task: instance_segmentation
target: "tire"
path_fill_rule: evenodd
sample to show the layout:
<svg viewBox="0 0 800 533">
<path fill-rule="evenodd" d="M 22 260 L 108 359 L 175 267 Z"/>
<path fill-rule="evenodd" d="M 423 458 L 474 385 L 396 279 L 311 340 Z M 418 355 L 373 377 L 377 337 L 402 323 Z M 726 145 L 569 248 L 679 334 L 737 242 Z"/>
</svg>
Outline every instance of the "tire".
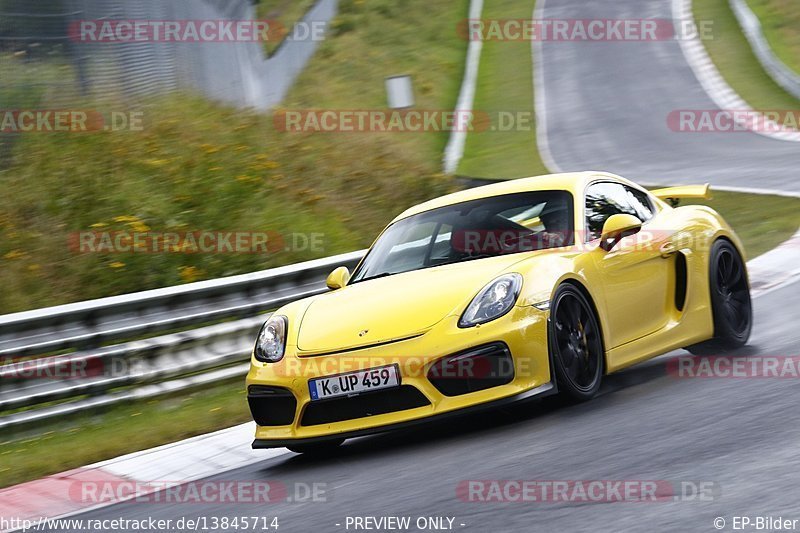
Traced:
<svg viewBox="0 0 800 533">
<path fill-rule="evenodd" d="M 752 307 L 746 266 L 735 246 L 727 240 L 718 239 L 712 247 L 709 265 L 709 277 L 710 297 L 714 327 L 714 336 L 710 340 L 687 347 L 688 351 L 698 355 L 705 355 L 722 350 L 730 350 L 738 348 L 746 344 L 750 336 L 752 328 Z"/>
<path fill-rule="evenodd" d="M 599 390 L 604 372 L 605 361 L 602 334 L 599 326 L 599 322 L 589 301 L 579 289 L 566 282 L 557 289 L 552 301 L 550 320 L 550 344 L 551 356 L 560 393 L 569 399 L 581 402 L 593 398 Z"/>
<path fill-rule="evenodd" d="M 308 455 L 311 456 L 323 456 L 330 455 L 336 452 L 344 441 L 346 439 L 334 439 L 332 440 L 310 444 L 300 444 L 288 446 L 286 448 L 295 453 Z"/>
</svg>

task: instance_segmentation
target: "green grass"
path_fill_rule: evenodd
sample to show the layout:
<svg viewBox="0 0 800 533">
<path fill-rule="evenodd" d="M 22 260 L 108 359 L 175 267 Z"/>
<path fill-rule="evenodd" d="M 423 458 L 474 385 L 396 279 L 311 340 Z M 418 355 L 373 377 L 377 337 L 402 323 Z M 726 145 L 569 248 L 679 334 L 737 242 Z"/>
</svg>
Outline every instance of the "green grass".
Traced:
<svg viewBox="0 0 800 533">
<path fill-rule="evenodd" d="M 256 17 L 261 20 L 277 21 L 280 25 L 282 30 L 290 32 L 295 25 L 315 3 L 315 0 L 260 0 L 256 7 Z M 273 53 L 277 47 L 281 44 L 282 40 L 269 40 L 263 44 L 268 54 Z"/>
<path fill-rule="evenodd" d="M 189 393 L 184 393 L 148 401 L 122 404 L 100 413 L 78 415 L 45 425 L 46 430 L 30 435 L 4 433 L 0 443 L 0 487 L 5 487 L 136 451 L 149 448 L 242 423 L 250 420 L 243 379 L 219 384 Z"/>
<path fill-rule="evenodd" d="M 187 94 L 147 102 L 133 109 L 144 112 L 144 132 L 21 135 L 15 142 L 9 165 L 0 171 L 0 267 L 0 314 L 253 271 L 366 247 L 391 218 L 408 206 L 458 188 L 453 180 L 440 174 L 442 150 L 448 133 L 288 133 L 277 131 L 269 115 L 230 109 Z M 386 109 L 384 77 L 409 72 L 414 78 L 418 109 L 453 109 L 457 95 L 466 44 L 454 31 L 457 22 L 466 17 L 467 1 L 433 4 L 418 0 L 399 5 L 391 0 L 342 1 L 332 37 L 325 41 L 285 101 L 284 109 Z M 171 232 L 176 231 L 275 231 L 282 234 L 325 233 L 323 250 L 281 251 L 272 255 L 236 254 L 75 254 L 67 247 L 70 233 L 90 230 Z M 92 102 L 73 107 L 92 109 Z"/>
<path fill-rule="evenodd" d="M 702 41 L 708 53 L 726 81 L 751 107 L 761 110 L 800 110 L 800 102 L 776 84 L 763 68 L 754 54 L 737 21 L 729 5 L 728 0 L 694 0 L 694 15 L 696 20 L 713 20 L 713 38 Z"/>
<path fill-rule="evenodd" d="M 333 39 L 323 42 L 312 66 L 301 74 L 297 86 L 284 104 L 284 108 L 302 108 L 361 110 L 386 109 L 387 101 L 384 83 L 387 76 L 407 74 L 412 77 L 416 109 L 450 111 L 455 107 L 462 77 L 467 43 L 456 34 L 457 23 L 468 16 L 468 1 L 438 2 L 415 0 L 402 3 L 388 0 L 340 0 L 339 13 L 331 25 Z M 413 159 L 420 158 L 435 164 L 437 170 L 441 168 L 442 153 L 449 136 L 448 131 L 428 131 L 421 133 L 353 133 L 349 138 L 374 137 L 378 143 L 390 144 Z"/>
<path fill-rule="evenodd" d="M 795 0 L 747 0 L 750 7 L 760 20 L 764 34 L 771 48 L 782 61 L 796 72 L 800 74 L 800 31 L 800 4 Z"/>
<path fill-rule="evenodd" d="M 772 249 L 792 236 L 798 229 L 798 213 L 800 209 L 800 199 L 769 195 L 756 195 L 722 191 L 714 191 L 712 186 L 713 200 L 688 201 L 682 203 L 707 205 L 721 214 L 732 227 L 743 242 L 747 258 L 751 259 Z"/>
<path fill-rule="evenodd" d="M 535 130 L 533 80 L 531 53 L 531 43 L 527 41 L 490 41 L 483 42 L 474 106 L 475 110 L 489 112 L 496 130 L 468 133 L 464 156 L 458 168 L 457 174 L 467 177 L 504 179 L 550 173 L 541 160 L 537 146 Z M 530 19 L 535 1 L 496 0 L 485 4 L 483 18 L 490 19 Z M 527 118 L 529 122 L 525 126 L 506 131 L 499 127 L 497 116 L 500 111 Z"/>
</svg>

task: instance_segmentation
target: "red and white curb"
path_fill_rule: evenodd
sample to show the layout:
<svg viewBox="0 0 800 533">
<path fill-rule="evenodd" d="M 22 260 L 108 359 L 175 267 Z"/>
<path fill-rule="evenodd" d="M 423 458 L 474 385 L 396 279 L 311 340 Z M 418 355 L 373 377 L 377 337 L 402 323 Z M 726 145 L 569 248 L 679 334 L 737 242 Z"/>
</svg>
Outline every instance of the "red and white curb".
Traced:
<svg viewBox="0 0 800 533">
<path fill-rule="evenodd" d="M 162 488 L 165 480 L 173 486 L 188 483 L 289 453 L 287 449 L 253 450 L 251 445 L 256 425 L 251 422 L 219 431 L 123 456 L 0 490 L 0 518 L 30 520 L 35 523 L 44 518 L 60 518 L 132 499 Z M 748 262 L 752 294 L 757 297 L 797 280 L 800 275 L 800 230 L 794 236 L 776 248 Z M 113 492 L 89 503 L 76 496 L 75 486 L 92 483 L 114 486 L 124 484 L 130 487 L 123 497 Z"/>
<path fill-rule="evenodd" d="M 63 517 L 133 499 L 164 487 L 164 483 L 178 485 L 205 478 L 284 454 L 289 453 L 287 449 L 261 450 L 250 449 L 256 425 L 251 422 L 177 442 L 130 454 L 0 490 L 0 517 L 7 519 L 30 520 L 34 525 L 44 518 Z M 126 490 L 99 491 L 97 500 L 87 502 L 80 497 L 80 487 L 86 484 L 94 484 L 110 487 L 125 487 Z M 12 531 L 17 528 L 6 528 L 1 531 Z"/>
<path fill-rule="evenodd" d="M 771 138 L 784 141 L 800 142 L 800 132 L 792 131 L 786 131 L 773 121 L 765 119 L 763 115 L 752 109 L 725 80 L 710 57 L 699 35 L 695 35 L 690 38 L 678 40 L 685 58 L 700 84 L 708 95 L 720 109 L 725 110 L 748 111 L 747 116 L 759 116 L 759 123 L 770 125 L 768 127 L 752 129 L 754 133 Z M 680 21 L 689 22 L 694 20 L 692 9 L 693 0 L 672 0 L 673 19 Z M 739 122 L 742 126 L 747 127 L 747 122 Z"/>
<path fill-rule="evenodd" d="M 774 249 L 747 262 L 752 295 L 756 297 L 770 292 L 796 280 L 800 275 L 800 229 L 789 239 Z"/>
</svg>

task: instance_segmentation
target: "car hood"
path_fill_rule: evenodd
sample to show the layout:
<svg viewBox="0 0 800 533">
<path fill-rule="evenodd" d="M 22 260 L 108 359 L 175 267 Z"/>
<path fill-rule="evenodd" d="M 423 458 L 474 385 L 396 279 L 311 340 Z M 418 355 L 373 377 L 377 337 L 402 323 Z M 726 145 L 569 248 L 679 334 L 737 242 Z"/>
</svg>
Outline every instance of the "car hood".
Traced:
<svg viewBox="0 0 800 533">
<path fill-rule="evenodd" d="M 340 351 L 401 340 L 422 334 L 451 313 L 466 305 L 484 285 L 522 259 L 528 254 L 515 254 L 465 262 L 413 271 L 356 283 L 316 297 L 307 308 L 300 324 L 297 346 L 301 356 Z"/>
</svg>

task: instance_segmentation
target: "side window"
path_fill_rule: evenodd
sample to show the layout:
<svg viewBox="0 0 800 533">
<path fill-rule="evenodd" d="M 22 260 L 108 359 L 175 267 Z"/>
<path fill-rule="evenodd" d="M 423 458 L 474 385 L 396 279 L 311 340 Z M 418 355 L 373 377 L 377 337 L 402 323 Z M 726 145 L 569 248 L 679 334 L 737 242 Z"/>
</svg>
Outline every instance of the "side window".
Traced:
<svg viewBox="0 0 800 533">
<path fill-rule="evenodd" d="M 589 186 L 586 192 L 585 209 L 586 225 L 588 234 L 586 240 L 592 240 L 600 238 L 603 225 L 608 218 L 615 214 L 626 213 L 631 208 L 627 201 L 627 193 L 621 184 L 606 182 L 601 182 Z"/>
<path fill-rule="evenodd" d="M 644 223 L 653 218 L 654 212 L 651 202 L 646 194 L 636 189 L 618 183 L 602 182 L 591 185 L 586 191 L 586 221 L 588 233 L 588 240 L 594 240 L 601 236 L 602 228 L 607 218 L 615 214 L 629 214 L 635 216 Z"/>
<path fill-rule="evenodd" d="M 644 223 L 651 219 L 654 215 L 654 210 L 651 201 L 645 193 L 637 189 L 625 186 L 628 196 L 629 203 L 633 209 L 633 214 L 639 218 Z"/>
</svg>

